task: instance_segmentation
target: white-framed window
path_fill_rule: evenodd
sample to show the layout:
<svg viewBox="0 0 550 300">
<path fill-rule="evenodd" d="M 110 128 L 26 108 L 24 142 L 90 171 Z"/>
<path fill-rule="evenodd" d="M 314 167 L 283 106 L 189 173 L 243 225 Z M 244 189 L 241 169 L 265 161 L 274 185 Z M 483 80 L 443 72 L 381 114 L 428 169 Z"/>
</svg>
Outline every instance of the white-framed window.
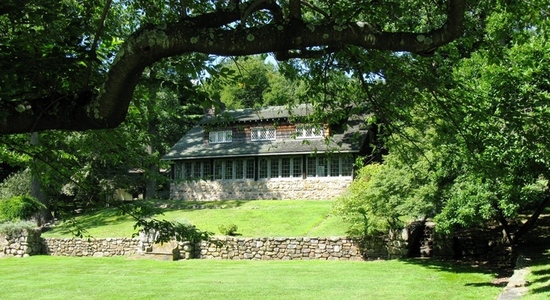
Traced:
<svg viewBox="0 0 550 300">
<path fill-rule="evenodd" d="M 209 132 L 209 143 L 228 143 L 232 142 L 232 130 L 224 130 L 222 131 L 213 131 Z"/>
<path fill-rule="evenodd" d="M 353 156 L 350 154 L 344 154 L 342 155 L 320 156 L 311 156 L 307 157 L 306 164 L 307 177 L 343 177 L 352 176 L 353 172 Z"/>
<path fill-rule="evenodd" d="M 254 179 L 254 158 L 248 158 L 246 159 L 219 159 L 214 161 L 214 179 L 219 180 L 227 180 L 250 179 Z"/>
<path fill-rule="evenodd" d="M 251 140 L 254 141 L 260 141 L 275 140 L 276 138 L 276 129 L 273 127 L 254 127 L 256 128 L 251 128 Z"/>
<path fill-rule="evenodd" d="M 187 181 L 185 180 L 211 179 L 211 163 L 207 159 L 202 161 L 189 161 L 177 162 L 174 166 L 174 180 L 182 180 Z"/>
<path fill-rule="evenodd" d="M 273 178 L 291 178 L 302 177 L 302 157 L 263 157 L 259 159 L 258 172 L 258 177 L 262 179 Z"/>
<path fill-rule="evenodd" d="M 322 138 L 324 135 L 324 131 L 322 125 L 304 124 L 300 124 L 296 125 L 296 138 L 299 139 L 313 139 Z"/>
</svg>

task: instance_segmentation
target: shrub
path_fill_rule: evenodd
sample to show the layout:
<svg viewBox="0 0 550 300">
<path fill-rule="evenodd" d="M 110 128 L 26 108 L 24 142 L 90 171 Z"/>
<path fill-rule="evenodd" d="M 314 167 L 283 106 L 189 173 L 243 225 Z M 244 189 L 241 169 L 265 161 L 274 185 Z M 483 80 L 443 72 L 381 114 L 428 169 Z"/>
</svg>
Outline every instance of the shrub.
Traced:
<svg viewBox="0 0 550 300">
<path fill-rule="evenodd" d="M 219 225 L 218 229 L 222 235 L 233 236 L 234 236 L 238 235 L 237 231 L 238 229 L 237 225 L 233 224 L 230 224 L 226 226 L 222 224 L 223 225 Z"/>
<path fill-rule="evenodd" d="M 0 185 L 0 199 L 6 199 L 11 198 L 15 196 L 22 195 L 31 195 L 31 174 L 29 169 L 18 172 L 12 174 L 3 181 Z"/>
<path fill-rule="evenodd" d="M 33 197 L 24 195 L 22 196 L 15 196 L 8 199 L 4 199 L 0 200 L 0 220 L 7 221 L 14 221 L 25 220 L 30 219 L 34 215 L 40 212 L 41 209 L 45 208 L 45 206 Z"/>
<path fill-rule="evenodd" d="M 17 222 L 12 222 L 0 223 L 0 235 L 12 236 L 19 233 L 24 230 L 28 231 L 33 230 L 37 228 L 36 224 L 34 222 L 26 221 L 19 221 Z"/>
<path fill-rule="evenodd" d="M 411 180 L 406 172 L 393 168 L 386 164 L 369 164 L 360 169 L 357 176 L 348 189 L 335 203 L 335 212 L 340 215 L 351 225 L 348 234 L 355 236 L 374 236 L 403 228 L 404 224 L 402 218 L 410 213 L 410 208 L 406 203 L 410 193 Z"/>
</svg>

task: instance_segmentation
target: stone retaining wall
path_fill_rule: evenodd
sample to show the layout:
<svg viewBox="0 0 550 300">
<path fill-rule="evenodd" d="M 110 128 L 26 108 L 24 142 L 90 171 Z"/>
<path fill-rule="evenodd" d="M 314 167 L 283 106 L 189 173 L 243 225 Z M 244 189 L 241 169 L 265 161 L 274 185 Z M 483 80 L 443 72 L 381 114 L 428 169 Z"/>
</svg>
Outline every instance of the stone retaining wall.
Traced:
<svg viewBox="0 0 550 300">
<path fill-rule="evenodd" d="M 369 248 L 364 247 L 362 242 L 346 237 L 317 238 L 313 237 L 246 238 L 230 237 L 216 237 L 212 243 L 204 241 L 193 246 L 183 242 L 179 243 L 180 258 L 247 260 L 304 260 L 308 259 L 333 260 L 357 260 L 400 257 L 406 252 L 405 243 L 399 243 L 402 247 L 396 252 L 396 247 L 390 248 L 386 241 L 380 239 Z M 124 256 L 144 253 L 151 244 L 138 238 L 133 239 L 127 238 L 86 239 L 68 238 L 45 238 L 43 242 L 42 254 L 58 256 L 92 256 L 97 257 Z M 219 247 L 217 242 L 222 243 Z"/>
<path fill-rule="evenodd" d="M 263 180 L 238 180 L 208 181 L 202 180 L 171 183 L 170 190 L 170 196 L 172 199 L 205 201 L 220 200 L 241 200 L 256 199 L 260 200 L 281 199 L 305 199 L 320 200 L 331 199 L 341 195 L 351 183 L 352 177 L 323 177 L 321 178 L 310 178 L 304 179 L 298 178 L 287 178 Z"/>
<path fill-rule="evenodd" d="M 22 230 L 6 235 L 0 235 L 0 256 L 4 256 L 25 257 L 32 255 L 40 254 L 42 252 L 41 243 L 41 232 L 37 230 Z"/>
<path fill-rule="evenodd" d="M 347 237 L 282 237 L 260 238 L 217 237 L 211 242 L 204 241 L 193 245 L 186 242 L 173 243 L 175 258 L 186 259 L 271 260 L 366 260 L 400 258 L 415 255 L 411 250 L 416 247 L 418 256 L 482 261 L 501 266 L 512 266 L 515 261 L 510 248 L 499 242 L 498 230 L 482 229 L 456 232 L 453 236 L 445 236 L 434 232 L 434 222 L 415 222 L 416 226 L 410 226 L 408 230 L 363 240 L 358 240 Z M 98 239 L 52 238 L 41 239 L 39 231 L 23 232 L 0 237 L 0 256 L 13 256 L 22 257 L 38 254 L 61 256 L 87 256 L 102 257 L 135 255 L 154 251 L 151 236 L 143 234 L 138 238 L 112 238 Z M 416 236 L 411 228 L 421 228 L 422 234 Z"/>
<path fill-rule="evenodd" d="M 204 241 L 200 243 L 199 248 L 195 250 L 195 257 L 203 259 L 255 260 L 308 260 L 312 259 L 329 260 L 363 260 L 363 256 L 359 244 L 352 239 L 339 237 L 327 238 L 302 237 L 292 238 L 248 238 L 222 237 L 217 239 L 223 244 L 220 247 L 213 243 Z"/>
<path fill-rule="evenodd" d="M 43 241 L 43 254 L 58 256 L 90 256 L 99 257 L 122 256 L 137 254 L 144 248 L 141 240 L 137 238 L 116 238 L 94 239 L 62 238 L 45 238 Z"/>
</svg>

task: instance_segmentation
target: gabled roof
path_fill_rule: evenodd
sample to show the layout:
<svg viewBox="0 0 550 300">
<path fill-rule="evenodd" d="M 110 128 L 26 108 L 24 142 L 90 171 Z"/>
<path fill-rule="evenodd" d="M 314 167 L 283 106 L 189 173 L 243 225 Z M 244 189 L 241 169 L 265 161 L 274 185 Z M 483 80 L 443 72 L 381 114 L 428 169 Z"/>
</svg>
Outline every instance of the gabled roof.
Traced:
<svg viewBox="0 0 550 300">
<path fill-rule="evenodd" d="M 217 120 L 211 116 L 207 116 L 200 121 L 199 125 L 190 130 L 183 138 L 179 140 L 163 158 L 165 160 L 179 160 L 224 157 L 238 157 L 257 156 L 324 153 L 332 152 L 341 153 L 356 153 L 361 152 L 368 142 L 369 130 L 361 128 L 362 120 L 356 118 L 347 122 L 347 129 L 331 130 L 331 137 L 327 139 L 307 140 L 293 138 L 281 141 L 253 141 L 209 144 L 203 141 L 206 135 L 204 125 L 214 123 L 230 123 Z M 248 109 L 228 111 L 227 115 L 235 117 L 231 123 L 248 122 L 286 118 L 293 116 L 306 116 L 314 110 L 309 106 L 304 106 L 290 113 L 286 107 L 271 107 L 264 109 Z"/>
</svg>

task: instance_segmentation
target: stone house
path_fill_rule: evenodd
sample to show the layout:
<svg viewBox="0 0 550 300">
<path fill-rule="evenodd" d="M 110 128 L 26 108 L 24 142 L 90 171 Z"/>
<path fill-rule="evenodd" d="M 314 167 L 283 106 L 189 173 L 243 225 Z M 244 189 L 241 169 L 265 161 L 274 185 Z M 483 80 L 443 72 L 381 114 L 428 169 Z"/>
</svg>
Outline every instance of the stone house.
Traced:
<svg viewBox="0 0 550 300">
<path fill-rule="evenodd" d="M 226 111 L 218 115 L 208 114 L 197 125 L 181 138 L 162 159 L 172 162 L 170 194 L 171 199 L 192 200 L 221 200 L 240 199 L 244 200 L 261 199 L 329 199 L 339 195 L 347 188 L 353 179 L 354 163 L 357 156 L 368 154 L 374 133 L 365 126 L 365 121 L 358 117 L 346 119 L 345 124 L 314 124 L 308 120 L 314 109 L 309 105 L 301 105 L 290 109 L 284 106 Z"/>
</svg>

